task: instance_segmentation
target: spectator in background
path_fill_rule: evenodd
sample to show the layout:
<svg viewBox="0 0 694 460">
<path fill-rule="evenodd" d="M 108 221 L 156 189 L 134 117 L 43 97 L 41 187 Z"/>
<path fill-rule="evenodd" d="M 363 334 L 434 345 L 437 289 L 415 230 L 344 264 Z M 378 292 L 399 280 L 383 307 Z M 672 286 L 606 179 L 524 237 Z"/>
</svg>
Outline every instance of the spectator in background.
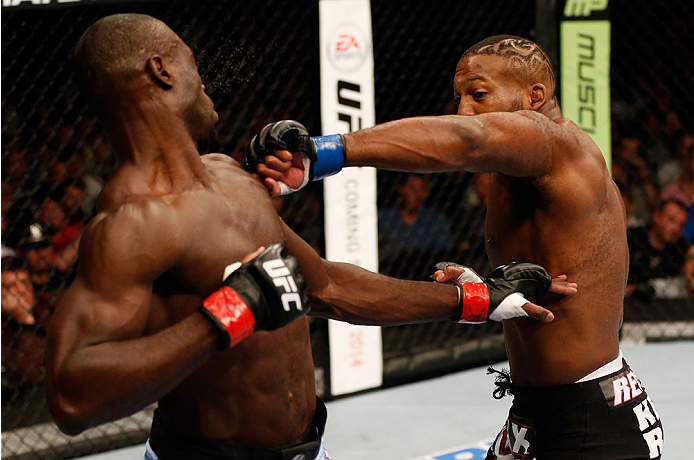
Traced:
<svg viewBox="0 0 694 460">
<path fill-rule="evenodd" d="M 26 271 L 20 268 L 21 264 L 14 266 L 6 262 L 3 257 L 2 280 L 2 364 L 3 390 L 8 385 L 12 387 L 19 387 L 25 384 L 35 385 L 41 382 L 43 375 L 43 352 L 45 344 L 45 338 L 37 333 L 34 325 L 36 321 L 32 312 L 32 306 L 34 302 L 34 293 Z"/>
<path fill-rule="evenodd" d="M 32 313 L 35 301 L 34 290 L 30 278 L 29 273 L 24 267 L 15 250 L 2 243 L 1 266 L 1 300 L 2 314 L 11 316 L 19 324 L 31 325 L 35 323 L 35 319 Z M 7 219 L 3 217 L 1 222 L 3 234 L 9 223 Z"/>
<path fill-rule="evenodd" d="M 37 221 L 50 244 L 46 251 L 41 252 L 41 262 L 32 266 L 41 271 L 45 278 L 44 283 L 49 283 L 51 290 L 63 287 L 70 283 L 64 278 L 69 278 L 77 257 L 77 251 L 81 235 L 86 225 L 81 221 L 71 219 L 63 207 L 64 199 L 64 189 L 58 189 L 53 192 L 40 208 Z"/>
<path fill-rule="evenodd" d="M 626 296 L 645 301 L 657 298 L 672 298 L 677 297 L 677 283 L 676 278 L 680 275 L 683 264 L 686 245 L 683 235 L 684 227 L 687 220 L 687 209 L 684 204 L 676 200 L 666 200 L 653 210 L 651 224 L 647 227 L 640 227 L 628 229 L 627 233 L 630 253 L 630 265 Z"/>
<path fill-rule="evenodd" d="M 658 165 L 658 169 L 656 173 L 656 177 L 659 189 L 663 189 L 677 180 L 685 171 L 685 162 L 690 159 L 694 150 L 694 134 L 684 132 L 675 138 L 673 149 L 675 153 L 671 159 L 660 165 Z"/>
<path fill-rule="evenodd" d="M 77 135 L 80 139 L 78 146 L 84 161 L 84 170 L 96 179 L 103 184 L 107 178 L 115 168 L 115 157 L 111 152 L 105 137 L 99 128 L 96 120 L 92 118 L 82 118 L 76 125 Z"/>
<path fill-rule="evenodd" d="M 643 157 L 647 162 L 650 169 L 655 171 L 658 166 L 669 160 L 672 157 L 671 146 L 667 143 L 668 135 L 665 130 L 666 120 L 666 114 L 659 111 L 654 111 L 650 108 L 643 113 L 641 124 L 640 137 Z"/>
<path fill-rule="evenodd" d="M 661 170 L 663 183 L 660 197 L 663 199 L 676 199 L 683 202 L 688 207 L 694 204 L 694 134 L 684 134 L 680 138 L 676 152 L 676 158 L 669 162 L 665 171 Z"/>
<path fill-rule="evenodd" d="M 5 231 L 7 226 L 6 217 L 10 211 L 14 204 L 15 200 L 15 195 L 16 185 L 8 180 L 3 180 L 1 185 L 0 198 L 2 215 L 3 219 L 2 224 L 2 228 L 3 232 Z"/>
<path fill-rule="evenodd" d="M 62 294 L 63 289 L 69 284 L 74 276 L 80 237 L 85 226 L 82 221 L 71 221 L 62 206 L 58 191 L 54 191 L 39 209 L 37 221 L 31 225 L 17 247 L 17 251 L 22 258 L 26 260 L 37 297 L 36 312 L 37 320 L 43 328 L 47 328 L 51 320 L 55 305 Z"/>
<path fill-rule="evenodd" d="M 3 253 L 2 260 L 2 272 L 1 276 L 2 290 L 2 314 L 11 316 L 18 324 L 33 325 L 36 321 L 32 313 L 35 299 L 33 286 L 32 286 L 28 271 L 22 268 L 21 262 L 15 257 L 7 257 L 7 253 Z"/>
<path fill-rule="evenodd" d="M 627 206 L 628 218 L 628 227 L 636 227 L 644 225 L 649 221 L 652 209 L 658 204 L 658 189 L 653 180 L 648 166 L 642 155 L 641 144 L 638 139 L 629 137 L 621 139 L 614 149 L 613 174 L 614 181 L 618 185 Z"/>
<path fill-rule="evenodd" d="M 15 250 L 25 231 L 35 219 L 35 210 L 31 201 L 26 198 L 26 194 L 23 194 L 20 187 L 10 178 L 2 181 L 1 197 L 2 205 L 2 246 Z"/>
<path fill-rule="evenodd" d="M 40 208 L 37 220 L 49 237 L 53 245 L 60 249 L 64 248 L 68 244 L 83 230 L 85 224 L 77 218 L 65 207 L 67 202 L 72 206 L 78 206 L 83 199 L 78 189 L 73 200 L 73 194 L 68 194 L 68 190 L 71 190 L 72 184 L 65 184 L 65 186 L 53 190 L 49 195 Z"/>
<path fill-rule="evenodd" d="M 31 162 L 23 146 L 15 140 L 11 141 L 3 142 L 2 159 L 2 165 L 1 167 L 3 183 L 7 182 L 12 188 L 12 200 L 21 203 L 31 200 L 31 189 L 37 182 L 35 167 L 37 159 L 33 158 Z M 7 190 L 3 189 L 3 194 Z"/>
<path fill-rule="evenodd" d="M 431 181 L 430 176 L 409 174 L 395 186 L 399 196 L 395 206 L 382 210 L 379 214 L 379 223 L 384 230 L 403 247 L 418 249 L 452 248 L 453 242 L 450 223 L 444 215 L 426 206 L 425 202 L 430 193 Z"/>
<path fill-rule="evenodd" d="M 8 387 L 17 388 L 25 384 L 35 385 L 41 381 L 43 377 L 42 367 L 44 343 L 44 338 L 37 334 L 35 313 L 36 297 L 29 273 L 25 268 L 25 263 L 19 258 L 18 253 L 4 244 L 2 246 L 1 279 L 2 331 L 1 337 L 2 347 L 2 372 L 3 390 Z M 3 217 L 2 222 L 2 228 L 3 232 L 10 222 Z"/>
<path fill-rule="evenodd" d="M 12 141 L 3 143 L 2 160 L 2 171 L 3 177 L 13 182 L 15 185 L 21 183 L 26 177 L 29 170 L 27 159 L 17 141 Z"/>
<path fill-rule="evenodd" d="M 50 240 L 46 236 L 42 227 L 37 223 L 33 223 L 26 228 L 24 233 L 20 239 L 16 248 L 16 252 L 25 262 L 30 275 L 30 279 L 38 296 L 47 289 L 48 282 L 55 270 L 56 261 Z"/>
<path fill-rule="evenodd" d="M 70 124 L 61 124 L 53 133 L 48 143 L 40 149 L 43 163 L 44 175 L 42 179 L 40 192 L 33 200 L 41 207 L 46 196 L 54 193 L 58 190 L 63 193 L 75 184 L 83 191 L 80 213 L 87 216 L 91 214 L 104 182 L 100 176 L 100 172 L 93 170 L 99 159 L 93 158 L 97 153 L 108 155 L 108 149 L 104 152 L 90 148 L 102 145 L 96 141 L 92 143 L 88 141 L 82 142 L 77 140 L 77 129 Z M 84 126 L 80 125 L 81 129 L 90 130 L 90 125 L 86 122 Z M 92 161 L 87 161 L 88 154 Z"/>
<path fill-rule="evenodd" d="M 423 278 L 429 275 L 433 264 L 449 253 L 454 248 L 454 237 L 450 222 L 445 215 L 425 205 L 430 192 L 431 184 L 431 176 L 418 174 L 408 174 L 396 184 L 398 196 L 395 206 L 380 210 L 378 217 L 380 258 L 382 263 L 404 263 L 417 265 L 413 269 L 413 276 Z M 407 257 L 407 262 L 401 259 Z"/>
<path fill-rule="evenodd" d="M 677 158 L 681 167 L 679 173 L 674 180 L 663 188 L 661 194 L 661 200 L 669 200 L 671 199 L 681 201 L 688 209 L 688 218 L 684 232 L 684 238 L 690 241 L 694 241 L 694 134 L 684 134 L 680 139 L 677 150 Z"/>
<path fill-rule="evenodd" d="M 91 219 L 95 213 L 95 203 L 94 198 L 87 191 L 87 185 L 80 179 L 79 179 L 70 184 L 67 184 L 65 188 L 62 192 L 62 207 L 71 222 L 83 224 Z"/>
<path fill-rule="evenodd" d="M 85 168 L 84 159 L 82 153 L 78 151 L 64 152 L 52 159 L 49 168 L 49 172 L 43 180 L 42 189 L 44 190 L 42 198 L 58 190 L 62 193 L 69 187 L 76 184 L 83 190 L 83 205 L 87 213 L 90 214 L 94 208 L 96 200 L 103 186 L 103 181 Z"/>
</svg>

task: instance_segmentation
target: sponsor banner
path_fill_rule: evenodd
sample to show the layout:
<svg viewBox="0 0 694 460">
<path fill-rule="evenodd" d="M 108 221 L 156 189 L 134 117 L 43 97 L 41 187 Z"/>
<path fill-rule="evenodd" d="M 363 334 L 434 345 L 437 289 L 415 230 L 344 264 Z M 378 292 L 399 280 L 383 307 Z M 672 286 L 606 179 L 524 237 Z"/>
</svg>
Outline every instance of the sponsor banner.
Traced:
<svg viewBox="0 0 694 460">
<path fill-rule="evenodd" d="M 320 26 L 321 110 L 322 134 L 346 133 L 373 126 L 375 122 L 372 41 L 370 2 L 366 0 L 319 0 Z M 326 256 L 328 260 L 353 263 L 376 273 L 378 266 L 376 187 L 376 171 L 372 168 L 349 168 L 324 180 Z M 382 345 L 380 328 L 359 326 L 329 321 L 331 395 L 340 395 L 380 386 L 382 382 Z"/>
<path fill-rule="evenodd" d="M 563 115 L 576 123 L 590 135 L 602 151 L 608 166 L 611 171 L 611 110 L 610 80 L 611 26 L 609 20 L 603 18 L 607 17 L 608 0 L 567 0 L 564 9 L 564 17 L 560 25 L 561 105 Z"/>
<path fill-rule="evenodd" d="M 570 20 L 575 19 L 579 20 L 588 19 L 607 19 L 608 7 L 609 0 L 566 0 L 564 6 L 563 14 L 564 20 Z"/>
</svg>

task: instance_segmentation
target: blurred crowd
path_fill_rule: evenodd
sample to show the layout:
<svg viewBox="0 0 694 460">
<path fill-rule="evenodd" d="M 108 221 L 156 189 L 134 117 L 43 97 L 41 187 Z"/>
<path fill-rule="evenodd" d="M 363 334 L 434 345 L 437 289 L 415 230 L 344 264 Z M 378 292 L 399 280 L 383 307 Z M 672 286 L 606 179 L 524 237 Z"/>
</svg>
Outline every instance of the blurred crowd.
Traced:
<svg viewBox="0 0 694 460">
<path fill-rule="evenodd" d="M 38 384 L 42 381 L 42 355 L 46 332 L 57 300 L 74 275 L 77 249 L 82 231 L 95 212 L 95 204 L 100 191 L 114 165 L 114 159 L 94 120 L 78 114 L 73 123 L 65 123 L 66 116 L 43 106 L 36 111 L 38 131 L 28 141 L 13 127 L 25 123 L 9 106 L 3 106 L 2 183 L 2 366 L 3 390 Z M 659 299 L 694 299 L 694 134 L 689 121 L 683 121 L 662 96 L 655 106 L 646 101 L 631 106 L 615 100 L 612 172 L 626 204 L 631 261 L 626 297 L 645 303 Z M 396 173 L 379 173 L 379 244 L 381 272 L 398 276 L 425 279 L 435 261 L 453 260 L 469 265 L 484 276 L 490 269 L 485 253 L 483 228 L 489 182 L 488 174 L 455 173 L 432 176 Z M 276 197 L 277 210 L 293 228 L 321 252 L 323 247 L 322 188 L 314 184 L 300 197 Z M 453 207 L 450 203 L 450 188 L 461 191 Z M 255 125 L 260 127 L 269 117 L 258 115 Z M 410 272 L 401 271 L 406 264 Z"/>
<path fill-rule="evenodd" d="M 82 231 L 94 212 L 96 199 L 114 163 L 106 142 L 95 127 L 95 121 L 86 119 L 73 123 L 59 122 L 62 118 L 46 107 L 40 107 L 35 114 L 40 120 L 33 120 L 40 129 L 29 138 L 20 127 L 22 121 L 12 108 L 5 105 L 3 109 L 2 166 L 2 371 L 3 389 L 39 384 L 42 380 L 42 359 L 46 331 L 56 303 L 61 293 L 69 284 L 74 274 L 78 245 Z"/>
</svg>

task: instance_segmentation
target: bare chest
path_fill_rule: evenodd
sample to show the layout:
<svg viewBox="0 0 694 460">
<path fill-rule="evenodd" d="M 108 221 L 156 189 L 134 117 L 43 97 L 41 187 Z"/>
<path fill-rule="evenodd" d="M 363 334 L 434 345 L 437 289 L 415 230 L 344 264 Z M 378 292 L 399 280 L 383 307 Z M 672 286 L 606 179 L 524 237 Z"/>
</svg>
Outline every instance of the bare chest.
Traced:
<svg viewBox="0 0 694 460">
<path fill-rule="evenodd" d="M 224 267 L 239 260 L 259 247 L 281 241 L 283 236 L 279 220 L 269 196 L 263 187 L 242 171 L 228 168 L 212 172 L 213 186 L 184 193 L 177 205 L 180 216 L 178 228 L 171 229 L 176 235 L 176 241 L 183 246 L 182 255 L 175 265 L 155 280 L 153 293 L 163 299 L 170 299 L 160 307 L 180 308 L 179 296 L 192 296 L 201 300 L 221 285 Z"/>
</svg>

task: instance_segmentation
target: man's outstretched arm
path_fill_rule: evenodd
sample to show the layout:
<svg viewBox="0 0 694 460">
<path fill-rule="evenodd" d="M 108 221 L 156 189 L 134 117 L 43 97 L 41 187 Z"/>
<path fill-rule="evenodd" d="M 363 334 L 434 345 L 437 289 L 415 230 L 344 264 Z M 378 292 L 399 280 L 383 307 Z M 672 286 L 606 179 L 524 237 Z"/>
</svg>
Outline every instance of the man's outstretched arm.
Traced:
<svg viewBox="0 0 694 460">
<path fill-rule="evenodd" d="M 307 284 L 307 293 L 311 301 L 313 314 L 356 324 L 373 325 L 392 325 L 450 320 L 460 322 L 483 322 L 511 293 L 528 289 L 528 295 L 533 295 L 534 289 L 555 291 L 547 274 L 538 266 L 532 276 L 523 281 L 529 284 L 505 284 L 505 280 L 489 278 L 468 290 L 451 284 L 403 280 L 377 274 L 348 263 L 331 262 L 321 258 L 313 249 L 287 226 L 283 224 L 288 252 L 298 259 Z M 553 318 L 553 313 L 524 299 L 519 307 L 525 313 L 518 313 L 513 316 L 529 316 L 539 321 L 550 322 Z M 576 292 L 575 285 L 561 280 L 556 281 L 567 288 L 562 294 L 571 295 Z M 466 296 L 469 292 L 471 303 L 465 304 Z M 480 319 L 478 312 L 483 312 Z"/>
<path fill-rule="evenodd" d="M 298 122 L 282 121 L 269 125 L 250 143 L 244 167 L 261 175 L 272 194 L 280 194 L 280 183 L 284 184 L 282 194 L 302 187 L 309 180 L 317 180 L 337 172 L 344 166 L 371 166 L 384 169 L 420 172 L 435 172 L 465 170 L 473 172 L 497 172 L 516 177 L 540 176 L 550 172 L 553 163 L 552 155 L 575 150 L 576 139 L 567 130 L 545 116 L 532 111 L 498 112 L 466 117 L 456 115 L 408 118 L 386 123 L 367 129 L 343 135 L 308 137 L 308 132 Z"/>
</svg>

